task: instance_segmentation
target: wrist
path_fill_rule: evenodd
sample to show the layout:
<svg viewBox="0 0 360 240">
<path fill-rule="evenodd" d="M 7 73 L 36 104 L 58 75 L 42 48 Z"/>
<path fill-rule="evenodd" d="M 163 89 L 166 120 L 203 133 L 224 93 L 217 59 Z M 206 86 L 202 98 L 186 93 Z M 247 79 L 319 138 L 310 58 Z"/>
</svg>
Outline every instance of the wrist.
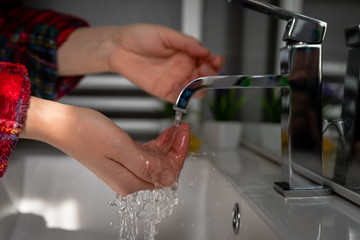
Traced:
<svg viewBox="0 0 360 240">
<path fill-rule="evenodd" d="M 57 134 L 57 132 L 62 131 L 61 126 L 63 126 L 66 121 L 66 114 L 62 114 L 65 110 L 65 105 L 55 102 L 34 97 L 31 97 L 24 127 L 20 133 L 20 138 L 24 138 L 37 140 L 45 142 L 52 144 L 53 140 L 54 142 L 53 136 Z M 57 116 L 63 116 L 60 118 Z"/>
</svg>

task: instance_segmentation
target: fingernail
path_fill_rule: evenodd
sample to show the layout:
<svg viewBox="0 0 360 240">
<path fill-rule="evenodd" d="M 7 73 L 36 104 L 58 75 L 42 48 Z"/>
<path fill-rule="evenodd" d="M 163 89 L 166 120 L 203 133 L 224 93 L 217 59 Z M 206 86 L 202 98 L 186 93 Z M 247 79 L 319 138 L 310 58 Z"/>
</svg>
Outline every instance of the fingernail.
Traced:
<svg viewBox="0 0 360 240">
<path fill-rule="evenodd" d="M 174 177 L 170 170 L 166 169 L 168 170 L 163 171 L 160 178 L 160 184 L 167 186 L 170 186 L 174 181 Z"/>
</svg>

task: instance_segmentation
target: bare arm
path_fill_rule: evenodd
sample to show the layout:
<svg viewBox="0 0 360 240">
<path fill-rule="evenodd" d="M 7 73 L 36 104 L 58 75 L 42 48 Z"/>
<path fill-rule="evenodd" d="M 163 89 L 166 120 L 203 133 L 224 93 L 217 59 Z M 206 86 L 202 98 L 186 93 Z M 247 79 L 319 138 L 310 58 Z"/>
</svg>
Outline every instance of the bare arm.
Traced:
<svg viewBox="0 0 360 240">
<path fill-rule="evenodd" d="M 146 91 L 155 96 L 170 102 L 174 102 L 182 88 L 190 81 L 198 77 L 208 75 L 217 75 L 219 70 L 223 67 L 224 61 L 222 57 L 213 55 L 195 39 L 191 37 L 166 27 L 162 26 L 146 24 L 136 24 L 125 26 L 115 26 L 84 28 L 80 28 L 73 32 L 65 43 L 59 48 L 57 60 L 58 62 L 58 70 L 60 75 L 72 75 L 101 72 L 113 72 L 121 74 Z"/>
<path fill-rule="evenodd" d="M 34 139 L 46 142 L 60 149 L 80 162 L 115 191 L 123 195 L 144 189 L 151 189 L 155 186 L 169 186 L 175 181 L 180 172 L 188 150 L 188 142 L 189 126 L 184 124 L 180 126 L 175 135 L 175 139 L 170 148 L 164 152 L 164 146 L 169 142 L 168 135 L 174 129 L 168 129 L 156 139 L 146 144 L 135 143 L 131 138 L 112 121 L 98 112 L 90 109 L 71 106 L 31 97 L 26 124 L 19 137 Z"/>
</svg>

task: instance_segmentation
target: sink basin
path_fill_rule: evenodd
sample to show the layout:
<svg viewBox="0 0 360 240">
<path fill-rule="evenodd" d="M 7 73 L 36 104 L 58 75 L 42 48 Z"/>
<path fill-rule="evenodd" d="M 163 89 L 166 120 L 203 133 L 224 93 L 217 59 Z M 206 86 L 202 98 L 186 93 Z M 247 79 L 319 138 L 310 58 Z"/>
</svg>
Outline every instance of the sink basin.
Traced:
<svg viewBox="0 0 360 240">
<path fill-rule="evenodd" d="M 18 240 L 61 239 L 118 239 L 120 233 L 113 226 L 119 222 L 116 207 L 109 206 L 108 202 L 115 199 L 115 193 L 77 162 L 59 151 L 45 144 L 31 141 L 23 141 L 18 144 L 17 150 L 13 157 L 8 171 L 4 178 L 0 180 L 0 239 Z M 173 213 L 156 226 L 158 233 L 155 239 L 194 240 L 205 239 L 210 240 L 229 239 L 264 239 L 279 239 L 259 216 L 254 208 L 219 169 L 207 154 L 187 158 L 179 182 L 178 192 L 179 202 L 175 207 Z M 235 203 L 239 203 L 240 218 L 238 235 L 233 230 L 233 208 Z M 141 223 L 137 239 L 143 239 Z"/>
</svg>

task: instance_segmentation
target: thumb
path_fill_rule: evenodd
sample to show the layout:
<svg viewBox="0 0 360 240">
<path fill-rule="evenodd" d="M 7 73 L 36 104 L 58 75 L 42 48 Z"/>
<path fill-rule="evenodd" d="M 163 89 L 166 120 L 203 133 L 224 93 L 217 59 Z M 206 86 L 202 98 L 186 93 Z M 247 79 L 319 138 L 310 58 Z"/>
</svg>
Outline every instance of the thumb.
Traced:
<svg viewBox="0 0 360 240">
<path fill-rule="evenodd" d="M 172 164 L 179 172 L 182 168 L 185 160 L 189 149 L 190 133 L 190 127 L 189 125 L 185 123 L 181 123 L 178 127 L 175 138 L 174 137 L 173 143 L 168 154 L 170 159 L 172 160 Z"/>
</svg>

